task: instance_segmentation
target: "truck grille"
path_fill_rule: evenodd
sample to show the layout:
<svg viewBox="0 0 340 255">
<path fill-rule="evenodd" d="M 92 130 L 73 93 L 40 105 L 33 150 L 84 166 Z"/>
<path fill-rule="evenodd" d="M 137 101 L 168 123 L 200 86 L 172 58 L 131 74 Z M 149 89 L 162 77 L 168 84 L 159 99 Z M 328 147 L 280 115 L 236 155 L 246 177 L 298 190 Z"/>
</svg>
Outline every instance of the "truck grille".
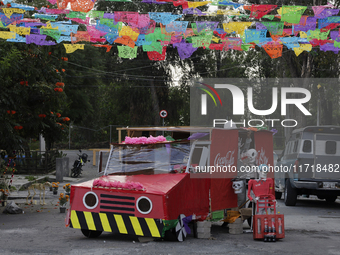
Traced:
<svg viewBox="0 0 340 255">
<path fill-rule="evenodd" d="M 132 216 L 135 216 L 135 199 L 134 197 L 126 196 L 114 195 L 104 194 L 100 194 L 100 212 L 105 213 L 110 212 L 116 214 Z"/>
</svg>

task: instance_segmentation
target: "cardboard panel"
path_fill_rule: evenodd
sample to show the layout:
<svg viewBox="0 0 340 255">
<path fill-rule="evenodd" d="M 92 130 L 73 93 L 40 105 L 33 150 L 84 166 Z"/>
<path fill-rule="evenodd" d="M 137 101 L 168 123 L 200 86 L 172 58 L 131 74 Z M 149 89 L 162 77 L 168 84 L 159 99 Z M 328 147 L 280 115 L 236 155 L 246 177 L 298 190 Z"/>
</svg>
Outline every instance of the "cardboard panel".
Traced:
<svg viewBox="0 0 340 255">
<path fill-rule="evenodd" d="M 235 170 L 237 168 L 238 146 L 238 130 L 214 129 L 212 132 L 211 143 L 210 162 L 210 166 L 216 166 L 227 167 L 230 169 L 234 168 Z M 237 196 L 232 188 L 232 184 L 231 179 L 237 175 L 237 172 L 229 171 L 225 172 L 221 172 L 212 174 L 212 178 L 210 180 L 211 184 L 211 188 L 210 192 L 211 196 L 211 211 L 214 211 L 228 208 L 237 207 Z"/>
<path fill-rule="evenodd" d="M 255 148 L 258 153 L 256 160 L 256 165 L 266 164 L 267 165 L 272 167 L 274 166 L 273 155 L 273 133 L 268 131 L 258 131 L 254 133 L 255 147 Z M 272 178 L 274 178 L 274 172 L 272 171 L 268 173 L 267 177 Z"/>
<path fill-rule="evenodd" d="M 166 220 L 170 220 L 177 219 L 180 214 L 183 214 L 187 216 L 195 214 L 196 215 L 206 216 L 209 212 L 209 179 L 197 178 L 191 178 L 188 173 L 185 178 L 179 183 L 165 196 L 164 205 L 164 210 L 166 213 Z"/>
</svg>

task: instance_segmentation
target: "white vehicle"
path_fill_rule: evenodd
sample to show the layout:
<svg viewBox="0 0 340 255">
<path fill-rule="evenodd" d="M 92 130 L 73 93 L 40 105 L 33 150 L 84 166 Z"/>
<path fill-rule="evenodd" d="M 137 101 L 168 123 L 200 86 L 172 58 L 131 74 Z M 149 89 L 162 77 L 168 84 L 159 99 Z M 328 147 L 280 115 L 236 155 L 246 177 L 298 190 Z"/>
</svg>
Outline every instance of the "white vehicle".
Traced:
<svg viewBox="0 0 340 255">
<path fill-rule="evenodd" d="M 340 194 L 340 127 L 336 126 L 310 126 L 300 129 L 294 130 L 282 154 L 278 159 L 276 169 L 280 171 L 275 171 L 275 191 L 277 199 L 281 198 L 282 193 L 284 193 L 284 201 L 287 206 L 293 206 L 296 204 L 298 195 L 315 195 L 320 199 L 324 199 L 328 202 L 334 202 Z"/>
</svg>

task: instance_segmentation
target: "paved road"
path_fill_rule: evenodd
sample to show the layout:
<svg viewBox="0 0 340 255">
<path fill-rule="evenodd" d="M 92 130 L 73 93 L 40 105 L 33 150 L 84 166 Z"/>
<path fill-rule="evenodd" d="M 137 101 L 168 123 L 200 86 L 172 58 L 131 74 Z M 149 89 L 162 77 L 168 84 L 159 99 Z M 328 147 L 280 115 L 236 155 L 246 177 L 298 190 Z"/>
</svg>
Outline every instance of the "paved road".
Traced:
<svg viewBox="0 0 340 255">
<path fill-rule="evenodd" d="M 24 210 L 25 214 L 12 215 L 0 214 L 0 236 L 1 254 L 104 254 L 286 254 L 340 254 L 339 243 L 340 233 L 340 200 L 331 205 L 315 198 L 309 198 L 299 199 L 296 207 L 286 207 L 280 199 L 277 210 L 285 215 L 285 226 L 286 238 L 275 243 L 265 243 L 261 241 L 254 241 L 250 232 L 239 235 L 232 235 L 228 233 L 228 229 L 221 227 L 221 223 L 215 223 L 211 229 L 213 239 L 195 239 L 191 234 L 183 243 L 161 241 L 139 242 L 137 237 L 104 233 L 97 239 L 89 239 L 83 236 L 80 230 L 66 228 L 64 224 L 65 214 L 60 213 L 57 204 L 58 196 L 54 196 L 48 191 L 46 205 L 25 205 L 22 199 L 17 200 L 19 206 Z M 82 178 L 74 181 L 84 181 L 97 176 L 97 168 L 91 163 L 85 166 Z M 76 156 L 75 152 L 67 152 L 72 164 Z M 91 161 L 93 155 L 88 151 Z M 243 227 L 248 228 L 246 222 Z"/>
</svg>

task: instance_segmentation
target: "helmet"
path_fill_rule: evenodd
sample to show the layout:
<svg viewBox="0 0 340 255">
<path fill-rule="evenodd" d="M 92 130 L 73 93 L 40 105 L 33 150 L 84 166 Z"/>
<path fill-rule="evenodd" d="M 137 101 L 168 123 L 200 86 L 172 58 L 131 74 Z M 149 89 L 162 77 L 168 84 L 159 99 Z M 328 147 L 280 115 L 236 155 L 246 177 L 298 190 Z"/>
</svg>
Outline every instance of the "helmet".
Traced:
<svg viewBox="0 0 340 255">
<path fill-rule="evenodd" d="M 87 161 L 88 155 L 85 153 L 84 152 L 81 156 L 82 159 L 85 163 Z"/>
</svg>

